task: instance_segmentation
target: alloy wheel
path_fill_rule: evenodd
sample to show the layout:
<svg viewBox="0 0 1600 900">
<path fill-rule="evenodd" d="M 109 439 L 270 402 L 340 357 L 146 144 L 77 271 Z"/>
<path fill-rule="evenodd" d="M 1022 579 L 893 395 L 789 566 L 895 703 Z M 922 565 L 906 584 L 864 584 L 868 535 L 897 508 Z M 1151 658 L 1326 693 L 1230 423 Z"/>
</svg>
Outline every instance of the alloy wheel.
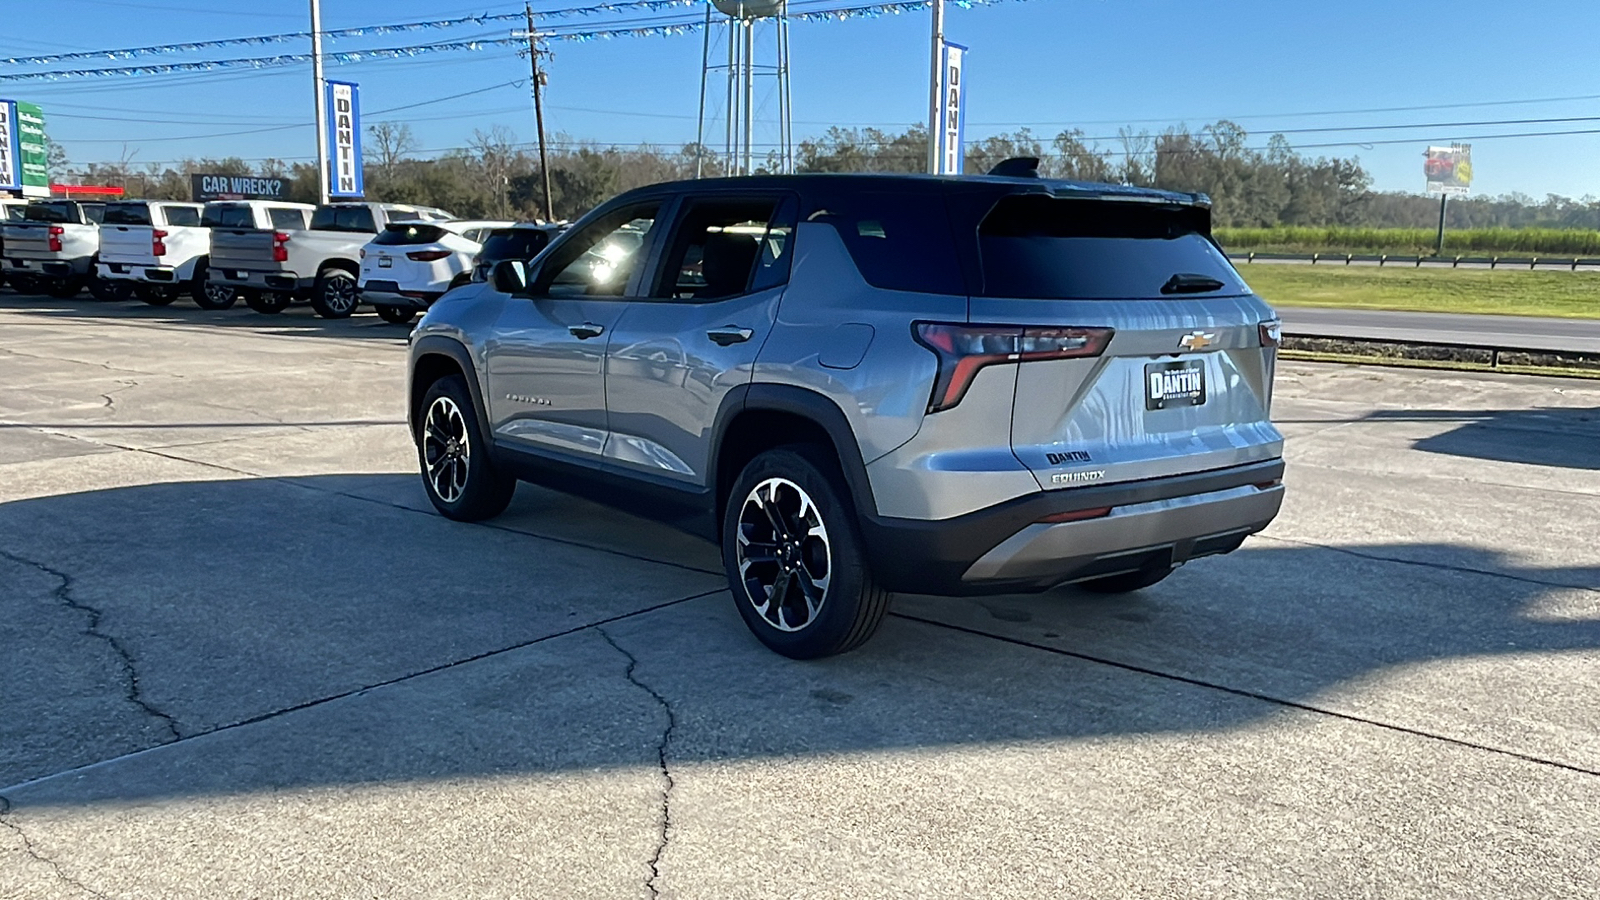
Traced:
<svg viewBox="0 0 1600 900">
<path fill-rule="evenodd" d="M 235 301 L 235 288 L 217 282 L 207 281 L 202 290 L 208 301 L 219 307 L 230 305 Z"/>
<path fill-rule="evenodd" d="M 446 503 L 454 503 L 460 499 L 467 485 L 471 446 L 467 423 L 459 407 L 451 398 L 442 396 L 433 401 L 424 420 L 423 451 L 428 480 L 437 497 Z"/>
<path fill-rule="evenodd" d="M 802 630 L 815 621 L 825 601 L 832 572 L 832 547 L 818 506 L 803 488 L 786 478 L 769 478 L 758 483 L 745 499 L 739 517 L 735 558 L 746 599 L 766 622 L 781 631 L 792 632 Z"/>
<path fill-rule="evenodd" d="M 340 314 L 353 310 L 357 302 L 357 293 L 355 281 L 347 277 L 334 277 L 328 279 L 323 290 L 324 302 L 329 309 Z"/>
</svg>

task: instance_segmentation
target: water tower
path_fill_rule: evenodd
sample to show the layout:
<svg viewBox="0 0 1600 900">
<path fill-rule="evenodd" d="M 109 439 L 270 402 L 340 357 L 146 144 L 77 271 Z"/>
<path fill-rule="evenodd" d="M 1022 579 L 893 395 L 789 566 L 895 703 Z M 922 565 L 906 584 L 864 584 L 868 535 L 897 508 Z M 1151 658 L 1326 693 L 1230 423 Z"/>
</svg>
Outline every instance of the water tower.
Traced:
<svg viewBox="0 0 1600 900">
<path fill-rule="evenodd" d="M 778 171 L 789 172 L 793 169 L 788 0 L 710 0 L 706 6 L 698 144 L 705 149 L 708 125 L 714 125 L 718 117 L 712 114 L 708 120 L 708 97 L 714 105 L 718 98 L 710 96 L 715 73 L 721 73 L 727 81 L 722 119 L 724 138 L 721 157 L 723 173 L 734 175 L 750 175 L 763 160 L 758 160 L 755 137 L 758 115 L 769 107 L 761 98 L 770 96 L 768 90 L 775 88 L 778 143 L 773 158 Z M 712 62 L 712 44 L 722 42 L 726 30 L 727 60 L 725 64 Z M 771 53 L 766 62 L 758 62 L 758 53 Z M 767 86 L 758 90 L 758 81 L 765 81 Z M 703 156 L 698 174 L 703 174 Z M 771 120 L 762 122 L 770 128 Z"/>
</svg>

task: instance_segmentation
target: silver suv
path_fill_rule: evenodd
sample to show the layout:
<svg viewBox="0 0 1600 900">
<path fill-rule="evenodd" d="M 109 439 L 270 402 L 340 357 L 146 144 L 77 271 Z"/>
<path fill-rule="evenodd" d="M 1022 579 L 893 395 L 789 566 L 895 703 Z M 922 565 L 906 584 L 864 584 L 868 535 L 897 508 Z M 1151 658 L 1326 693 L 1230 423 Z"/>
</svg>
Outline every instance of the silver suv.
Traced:
<svg viewBox="0 0 1600 900">
<path fill-rule="evenodd" d="M 1282 437 L 1268 419 L 1279 323 L 1211 240 L 1208 199 L 1201 195 L 1023 177 L 800 175 L 679 182 L 632 191 L 592 211 L 533 260 L 497 263 L 487 282 L 453 291 L 433 306 L 412 334 L 408 409 L 427 493 L 443 515 L 464 521 L 494 517 L 509 505 L 517 479 L 590 495 L 718 540 L 737 610 L 760 641 L 785 656 L 805 659 L 851 650 L 875 633 L 893 592 L 964 594 L 1041 591 L 1066 583 L 1110 593 L 1152 586 L 1187 560 L 1233 551 L 1276 516 L 1283 497 Z"/>
</svg>

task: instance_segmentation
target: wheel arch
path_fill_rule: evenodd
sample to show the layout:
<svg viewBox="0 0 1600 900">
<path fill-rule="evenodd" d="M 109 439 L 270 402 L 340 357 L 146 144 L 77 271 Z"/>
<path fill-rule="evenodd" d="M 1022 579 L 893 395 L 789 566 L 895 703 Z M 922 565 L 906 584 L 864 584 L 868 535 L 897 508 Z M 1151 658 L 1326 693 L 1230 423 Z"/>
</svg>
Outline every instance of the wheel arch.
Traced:
<svg viewBox="0 0 1600 900">
<path fill-rule="evenodd" d="M 342 271 L 359 280 L 359 265 L 354 261 L 342 258 L 330 258 L 320 263 L 316 269 L 317 277 L 322 277 L 324 273 L 334 270 Z"/>
<path fill-rule="evenodd" d="M 414 441 L 421 421 L 421 405 L 429 387 L 440 378 L 459 374 L 466 383 L 476 414 L 481 446 L 488 448 L 492 443 L 486 405 L 470 352 L 458 341 L 439 335 L 430 335 L 418 339 L 413 346 L 408 381 L 407 421 Z"/>
</svg>

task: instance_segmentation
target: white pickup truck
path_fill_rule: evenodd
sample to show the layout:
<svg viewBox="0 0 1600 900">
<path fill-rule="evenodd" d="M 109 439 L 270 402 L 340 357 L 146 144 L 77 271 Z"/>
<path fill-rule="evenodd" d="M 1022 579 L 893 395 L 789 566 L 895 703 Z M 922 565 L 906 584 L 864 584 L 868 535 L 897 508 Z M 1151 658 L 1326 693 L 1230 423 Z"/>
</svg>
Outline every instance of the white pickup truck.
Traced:
<svg viewBox="0 0 1600 900">
<path fill-rule="evenodd" d="M 27 201 L 7 196 L 0 196 L 0 226 L 6 222 L 20 220 Z M 0 259 L 4 257 L 3 227 L 0 227 Z M 3 271 L 0 271 L 0 286 L 5 283 Z"/>
<path fill-rule="evenodd" d="M 196 303 L 205 309 L 226 309 L 242 297 L 253 310 L 276 312 L 284 307 L 276 305 L 277 295 L 252 286 L 242 270 L 231 267 L 244 264 L 243 248 L 263 235 L 297 233 L 305 229 L 315 208 L 309 204 L 260 200 L 212 201 L 204 206 L 201 224 L 210 230 L 210 248 L 204 293 L 195 295 Z"/>
<path fill-rule="evenodd" d="M 202 205 L 194 203 L 147 201 L 108 202 L 102 217 L 97 272 L 110 294 L 119 298 L 132 294 L 150 305 L 170 305 L 185 289 L 198 298 L 203 294 L 205 264 L 209 253 L 210 232 L 201 225 Z"/>
<path fill-rule="evenodd" d="M 21 221 L 10 221 L 3 224 L 4 256 L 0 258 L 0 270 L 19 292 L 42 290 L 53 297 L 64 298 L 74 296 L 86 285 L 94 281 L 95 263 L 99 248 L 99 220 L 105 204 L 63 200 L 36 200 L 25 206 Z"/>
<path fill-rule="evenodd" d="M 389 203 L 337 203 L 316 207 L 305 230 L 282 229 L 213 228 L 210 279 L 246 292 L 246 302 L 259 312 L 279 313 L 297 299 L 308 298 L 318 315 L 328 318 L 347 318 L 360 304 L 357 288 L 361 249 L 391 222 L 448 220 L 454 217 L 434 208 Z"/>
</svg>

